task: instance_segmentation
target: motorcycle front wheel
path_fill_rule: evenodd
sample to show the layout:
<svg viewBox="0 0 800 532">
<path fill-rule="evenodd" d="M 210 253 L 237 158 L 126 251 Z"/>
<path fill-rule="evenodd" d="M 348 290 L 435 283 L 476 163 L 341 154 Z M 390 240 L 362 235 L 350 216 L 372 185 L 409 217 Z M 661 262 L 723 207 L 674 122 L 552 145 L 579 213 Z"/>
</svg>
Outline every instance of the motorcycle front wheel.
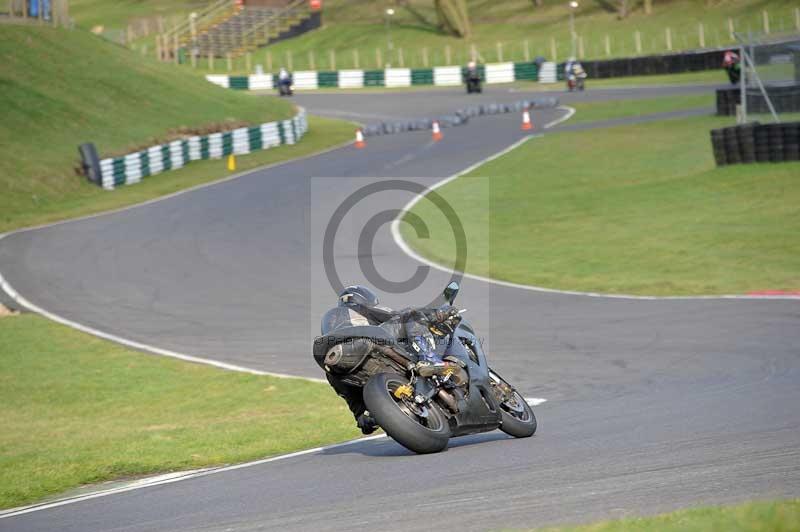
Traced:
<svg viewBox="0 0 800 532">
<path fill-rule="evenodd" d="M 413 397 L 404 397 L 395 393 L 400 387 L 408 384 L 409 380 L 400 375 L 388 373 L 379 373 L 370 378 L 363 390 L 363 399 L 368 410 L 379 426 L 393 439 L 411 451 L 421 454 L 440 452 L 446 448 L 450 437 L 450 432 L 448 420 L 440 408 L 432 402 L 427 405 L 419 405 L 414 402 Z"/>
<path fill-rule="evenodd" d="M 519 438 L 530 437 L 537 431 L 537 421 L 532 408 L 517 390 L 495 372 L 490 370 L 490 381 L 501 404 L 501 411 L 502 423 L 499 429 L 511 436 Z"/>
</svg>

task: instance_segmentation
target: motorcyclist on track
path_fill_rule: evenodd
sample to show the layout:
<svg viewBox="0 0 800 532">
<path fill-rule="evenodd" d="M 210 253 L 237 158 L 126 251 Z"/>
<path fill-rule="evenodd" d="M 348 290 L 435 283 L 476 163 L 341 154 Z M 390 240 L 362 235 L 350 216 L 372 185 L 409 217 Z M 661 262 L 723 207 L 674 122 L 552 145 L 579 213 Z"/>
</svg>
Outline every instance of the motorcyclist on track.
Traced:
<svg viewBox="0 0 800 532">
<path fill-rule="evenodd" d="M 291 87 L 293 82 L 292 75 L 285 67 L 281 67 L 278 75 L 279 91 L 281 95 L 291 95 L 292 93 Z"/>
<path fill-rule="evenodd" d="M 585 81 L 587 75 L 580 62 L 573 57 L 570 57 L 564 68 L 564 73 L 567 84 L 568 90 L 572 91 L 576 88 L 581 91 L 583 90 Z"/>
<path fill-rule="evenodd" d="M 459 311 L 450 305 L 435 309 L 409 308 L 398 312 L 379 305 L 379 299 L 373 291 L 363 286 L 351 286 L 346 288 L 339 294 L 337 312 L 329 312 L 333 319 L 340 320 L 342 326 L 378 325 L 387 331 L 393 338 L 397 339 L 397 345 L 418 357 L 418 366 L 443 366 L 445 363 L 435 351 L 438 339 L 454 329 L 460 319 Z M 367 412 L 363 401 L 361 389 L 347 384 L 331 373 L 326 373 L 327 379 L 338 395 L 346 401 L 356 420 L 358 426 L 364 434 L 370 434 L 376 430 L 377 426 Z M 358 342 L 343 345 L 342 349 L 358 349 L 362 347 Z M 432 331 L 441 333 L 436 335 Z"/>
</svg>

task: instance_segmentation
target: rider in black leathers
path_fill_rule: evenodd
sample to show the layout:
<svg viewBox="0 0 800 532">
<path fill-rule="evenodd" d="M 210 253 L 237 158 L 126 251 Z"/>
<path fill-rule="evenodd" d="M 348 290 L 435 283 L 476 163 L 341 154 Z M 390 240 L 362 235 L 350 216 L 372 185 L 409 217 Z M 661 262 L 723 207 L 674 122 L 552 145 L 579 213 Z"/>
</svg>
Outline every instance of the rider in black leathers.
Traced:
<svg viewBox="0 0 800 532">
<path fill-rule="evenodd" d="M 379 325 L 398 341 L 398 345 L 405 348 L 417 356 L 420 364 L 442 365 L 443 361 L 435 352 L 437 338 L 431 331 L 431 325 L 439 324 L 441 329 L 449 330 L 459 318 L 458 311 L 452 307 L 443 307 L 439 309 L 424 309 L 412 308 L 397 312 L 379 305 L 379 301 L 375 293 L 367 287 L 359 286 L 346 287 L 340 294 L 338 306 L 346 308 L 351 314 L 353 321 L 364 320 L 363 325 Z M 361 388 L 349 385 L 330 373 L 326 373 L 328 381 L 340 397 L 346 401 L 357 422 L 358 426 L 364 434 L 371 434 L 377 427 L 373 419 L 368 415 L 363 401 Z M 344 347 L 351 349 L 360 349 L 358 342 Z"/>
</svg>

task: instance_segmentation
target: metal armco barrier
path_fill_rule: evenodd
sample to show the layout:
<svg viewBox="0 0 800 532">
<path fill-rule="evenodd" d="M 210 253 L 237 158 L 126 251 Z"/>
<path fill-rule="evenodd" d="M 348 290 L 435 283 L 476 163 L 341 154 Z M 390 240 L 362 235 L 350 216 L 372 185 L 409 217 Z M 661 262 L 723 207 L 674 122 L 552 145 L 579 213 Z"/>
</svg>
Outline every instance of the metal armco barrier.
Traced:
<svg viewBox="0 0 800 532">
<path fill-rule="evenodd" d="M 757 163 L 795 161 L 800 161 L 800 121 L 791 123 L 763 124 L 756 123 L 711 130 L 712 145 L 715 159 L 717 166 L 746 163 Z"/>
</svg>

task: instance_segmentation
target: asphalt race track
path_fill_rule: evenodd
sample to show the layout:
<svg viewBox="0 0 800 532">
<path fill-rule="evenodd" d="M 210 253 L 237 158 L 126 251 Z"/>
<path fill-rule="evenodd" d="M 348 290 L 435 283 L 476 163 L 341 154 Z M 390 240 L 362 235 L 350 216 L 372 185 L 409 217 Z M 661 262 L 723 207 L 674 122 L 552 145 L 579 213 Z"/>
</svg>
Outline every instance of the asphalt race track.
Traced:
<svg viewBox="0 0 800 532">
<path fill-rule="evenodd" d="M 464 279 L 458 302 L 486 341 L 493 366 L 528 396 L 548 398 L 536 411 L 541 424 L 534 438 L 513 441 L 500 432 L 455 439 L 446 453 L 416 457 L 386 438 L 0 519 L 0 530 L 355 530 L 360 529 L 411 530 L 440 526 L 471 530 L 528 527 L 659 512 L 686 506 L 800 495 L 800 300 L 731 299 L 624 299 L 530 291 Z M 35 305 L 81 324 L 152 346 L 256 369 L 319 378 L 322 374 L 309 355 L 320 315 L 336 298 L 322 261 L 333 263 L 343 283 L 365 282 L 361 261 L 371 257 L 379 274 L 393 281 L 408 279 L 420 265 L 397 248 L 386 223 L 379 226 L 368 257 L 355 244 L 368 220 L 387 211 L 394 214 L 414 196 L 397 182 L 431 185 L 521 140 L 518 115 L 513 114 L 474 118 L 468 125 L 444 130 L 444 141 L 432 143 L 427 132 L 371 137 L 365 150 L 347 147 L 120 212 L 9 235 L 0 241 L 0 271 L 10 285 Z M 471 100 L 455 88 L 451 91 L 297 95 L 296 100 L 311 112 L 363 121 L 445 114 L 475 101 L 515 101 L 532 95 L 494 88 Z M 332 257 L 323 257 L 322 236 L 333 213 L 350 194 L 376 183 L 386 185 L 348 212 L 339 226 Z M 381 294 L 387 304 L 398 307 L 428 302 L 449 280 L 447 273 L 431 269 L 422 285 L 408 294 Z M 564 104 L 580 99 L 620 99 L 712 89 L 707 87 L 591 90 L 584 95 L 558 95 Z M 537 126 L 559 119 L 564 110 L 534 111 Z"/>
</svg>

